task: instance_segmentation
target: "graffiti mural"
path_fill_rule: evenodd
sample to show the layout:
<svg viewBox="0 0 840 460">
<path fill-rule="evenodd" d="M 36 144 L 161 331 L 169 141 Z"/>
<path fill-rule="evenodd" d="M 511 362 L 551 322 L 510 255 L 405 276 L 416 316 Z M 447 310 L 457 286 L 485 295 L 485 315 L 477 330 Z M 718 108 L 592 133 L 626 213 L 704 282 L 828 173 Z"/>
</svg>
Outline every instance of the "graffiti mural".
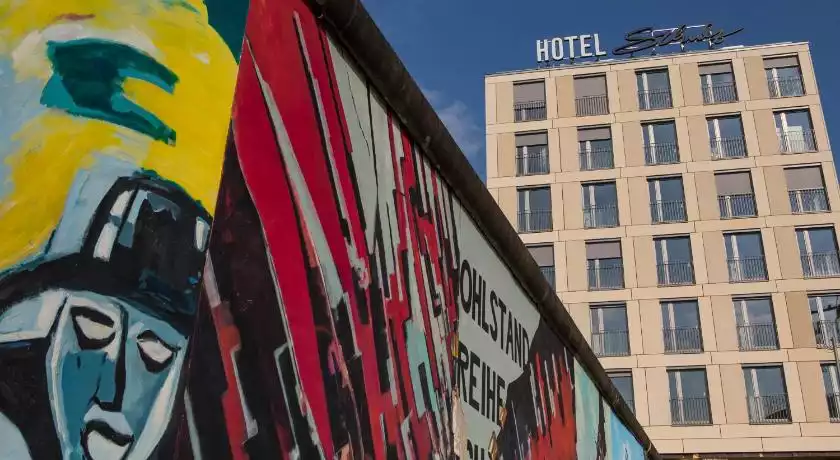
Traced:
<svg viewBox="0 0 840 460">
<path fill-rule="evenodd" d="M 186 0 L 40 0 L 0 1 L 0 214 L 0 437 L 0 458 L 78 458 L 101 459 L 166 457 L 175 444 L 182 373 L 194 327 L 204 259 L 218 188 L 248 1 Z"/>
</svg>

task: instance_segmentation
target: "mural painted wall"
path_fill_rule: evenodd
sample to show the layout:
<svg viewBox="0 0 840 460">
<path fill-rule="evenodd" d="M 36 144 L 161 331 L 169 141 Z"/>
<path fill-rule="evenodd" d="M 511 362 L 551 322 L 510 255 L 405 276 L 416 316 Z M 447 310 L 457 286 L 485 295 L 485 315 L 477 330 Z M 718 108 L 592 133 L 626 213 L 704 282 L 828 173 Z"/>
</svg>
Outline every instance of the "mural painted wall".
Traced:
<svg viewBox="0 0 840 460">
<path fill-rule="evenodd" d="M 0 5 L 0 458 L 99 459 L 169 457 L 176 444 L 182 374 L 195 322 L 204 255 L 217 197 L 248 0 L 1 0 Z"/>
</svg>

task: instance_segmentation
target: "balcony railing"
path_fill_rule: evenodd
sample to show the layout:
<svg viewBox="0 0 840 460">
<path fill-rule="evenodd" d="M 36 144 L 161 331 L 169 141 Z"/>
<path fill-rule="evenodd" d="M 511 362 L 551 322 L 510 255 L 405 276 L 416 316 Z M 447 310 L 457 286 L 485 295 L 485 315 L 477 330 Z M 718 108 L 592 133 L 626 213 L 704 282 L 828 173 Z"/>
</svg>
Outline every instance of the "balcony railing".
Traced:
<svg viewBox="0 0 840 460">
<path fill-rule="evenodd" d="M 682 426 L 687 425 L 706 425 L 711 424 L 711 417 L 709 399 L 706 397 L 695 397 L 693 398 L 675 398 L 670 400 L 672 425 Z"/>
<path fill-rule="evenodd" d="M 609 204 L 607 205 L 599 205 L 587 207 L 583 209 L 584 224 L 584 228 L 604 228 L 615 227 L 619 225 L 618 208 L 616 204 Z"/>
<path fill-rule="evenodd" d="M 611 147 L 603 147 L 601 148 L 585 150 L 580 151 L 580 170 L 584 171 L 604 169 L 610 169 L 614 167 L 613 152 Z"/>
<path fill-rule="evenodd" d="M 517 122 L 540 120 L 546 120 L 546 103 L 543 99 L 538 101 L 520 102 L 514 104 L 514 120 Z"/>
<path fill-rule="evenodd" d="M 828 212 L 829 208 L 828 201 L 825 189 L 821 188 L 812 188 L 808 189 L 790 190 L 788 193 L 792 213 L 797 214 L 809 213 Z"/>
<path fill-rule="evenodd" d="M 555 277 L 555 266 L 539 266 L 540 270 L 548 283 L 551 287 L 556 288 Z"/>
<path fill-rule="evenodd" d="M 607 95 L 595 95 L 593 96 L 588 96 L 580 97 L 575 99 L 576 113 L 577 116 L 582 116 L 603 115 L 609 113 L 608 100 Z"/>
<path fill-rule="evenodd" d="M 656 223 L 683 222 L 687 220 L 686 213 L 685 202 L 682 200 L 676 200 L 672 201 L 658 201 L 651 204 L 651 222 Z"/>
<path fill-rule="evenodd" d="M 670 261 L 666 263 L 657 264 L 658 285 L 662 286 L 683 285 L 694 284 L 694 276 L 693 265 L 691 261 Z"/>
<path fill-rule="evenodd" d="M 533 210 L 529 211 L 523 211 L 518 213 L 518 226 L 519 232 L 523 233 L 549 231 L 552 229 L 552 214 L 551 210 Z"/>
<path fill-rule="evenodd" d="M 737 101 L 737 93 L 734 81 L 727 83 L 720 83 L 709 85 L 702 85 L 703 100 L 704 104 L 715 104 L 733 102 Z"/>
<path fill-rule="evenodd" d="M 661 89 L 656 89 L 645 91 L 639 91 L 638 96 L 639 106 L 640 110 L 650 110 L 671 108 L 672 104 L 670 88 L 663 88 Z"/>
<path fill-rule="evenodd" d="M 837 324 L 835 321 L 829 321 L 815 320 L 813 324 L 817 346 L 819 348 L 829 348 L 833 346 L 840 346 L 840 345 L 837 341 L 840 336 L 838 333 Z"/>
<path fill-rule="evenodd" d="M 680 162 L 679 155 L 678 146 L 676 142 L 665 142 L 663 143 L 654 143 L 646 145 L 644 147 L 645 160 L 647 165 L 670 164 Z"/>
<path fill-rule="evenodd" d="M 588 274 L 588 280 L 589 290 L 599 290 L 620 289 L 624 288 L 624 280 L 623 267 L 621 266 L 601 267 L 597 268 L 591 266 L 587 268 Z"/>
<path fill-rule="evenodd" d="M 547 146 L 529 146 L 528 152 L 518 151 L 516 157 L 516 166 L 517 176 L 523 176 L 541 174 L 547 174 L 549 171 L 549 166 Z"/>
<path fill-rule="evenodd" d="M 699 353 L 703 351 L 701 332 L 699 327 L 677 327 L 673 328 L 667 328 L 663 329 L 663 337 L 665 348 L 665 352 L 670 354 L 679 353 Z"/>
<path fill-rule="evenodd" d="M 730 282 L 738 282 L 761 281 L 767 280 L 767 273 L 765 260 L 762 255 L 761 257 L 731 258 L 727 260 Z"/>
<path fill-rule="evenodd" d="M 743 351 L 772 350 L 778 349 L 778 344 L 775 325 L 771 323 L 767 324 L 759 324 L 737 325 L 737 332 L 739 344 L 739 349 Z"/>
<path fill-rule="evenodd" d="M 813 253 L 801 255 L 801 260 L 804 278 L 820 278 L 840 276 L 840 259 L 837 252 L 824 252 L 820 253 Z"/>
<path fill-rule="evenodd" d="M 611 330 L 609 331 L 596 331 L 592 332 L 592 348 L 597 357 L 623 356 L 628 356 L 630 352 L 628 331 L 624 330 Z"/>
<path fill-rule="evenodd" d="M 814 130 L 801 130 L 803 131 L 788 130 L 778 132 L 780 153 L 794 153 L 813 152 L 817 150 L 815 135 Z"/>
<path fill-rule="evenodd" d="M 791 422 L 791 418 L 788 398 L 786 394 L 776 394 L 774 395 L 766 395 L 751 397 L 747 397 L 747 403 L 750 423 L 755 424 L 768 424 L 787 423 Z"/>
<path fill-rule="evenodd" d="M 746 144 L 744 137 L 735 137 L 733 138 L 717 138 L 711 139 L 710 144 L 713 159 L 718 160 L 722 159 L 743 158 L 747 156 Z"/>
<path fill-rule="evenodd" d="M 827 403 L 829 411 L 829 418 L 831 422 L 840 422 L 840 393 L 830 393 L 826 395 Z"/>
<path fill-rule="evenodd" d="M 805 94 L 803 82 L 801 76 L 791 76 L 793 77 L 775 78 L 768 79 L 768 86 L 771 98 L 792 97 L 802 96 Z"/>
<path fill-rule="evenodd" d="M 756 206 L 753 193 L 747 194 L 718 195 L 718 200 L 721 219 L 726 219 L 744 217 L 752 217 L 756 216 Z"/>
</svg>

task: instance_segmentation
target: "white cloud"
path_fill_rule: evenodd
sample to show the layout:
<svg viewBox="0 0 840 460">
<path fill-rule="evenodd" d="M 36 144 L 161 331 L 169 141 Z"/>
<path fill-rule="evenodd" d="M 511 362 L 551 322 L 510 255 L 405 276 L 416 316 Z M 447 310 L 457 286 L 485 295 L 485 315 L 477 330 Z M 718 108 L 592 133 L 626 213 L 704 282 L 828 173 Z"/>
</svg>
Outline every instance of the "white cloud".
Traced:
<svg viewBox="0 0 840 460">
<path fill-rule="evenodd" d="M 483 176 L 483 163 L 482 152 L 484 145 L 483 129 L 476 121 L 466 104 L 460 100 L 447 98 L 444 92 L 422 88 L 422 91 L 434 108 L 454 139 L 475 169 Z"/>
</svg>

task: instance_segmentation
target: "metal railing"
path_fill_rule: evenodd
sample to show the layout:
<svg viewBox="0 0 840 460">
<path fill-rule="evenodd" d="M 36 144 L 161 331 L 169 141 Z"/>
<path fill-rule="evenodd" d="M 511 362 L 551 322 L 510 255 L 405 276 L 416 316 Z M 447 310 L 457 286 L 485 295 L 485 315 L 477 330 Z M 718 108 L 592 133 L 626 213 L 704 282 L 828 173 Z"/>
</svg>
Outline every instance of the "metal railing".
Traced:
<svg viewBox="0 0 840 460">
<path fill-rule="evenodd" d="M 756 206 L 753 193 L 747 194 L 718 195 L 718 199 L 720 214 L 720 218 L 725 219 L 743 217 L 753 217 L 757 215 Z"/>
<path fill-rule="evenodd" d="M 670 261 L 666 263 L 657 264 L 658 285 L 663 286 L 695 284 L 693 266 L 692 261 Z"/>
<path fill-rule="evenodd" d="M 840 393 L 828 393 L 826 396 L 829 413 L 829 418 L 831 422 L 840 422 Z"/>
<path fill-rule="evenodd" d="M 780 131 L 778 135 L 780 152 L 785 153 L 795 153 L 812 152 L 817 151 L 817 148 L 814 130 L 809 130 L 797 131 L 789 130 L 787 131 Z"/>
<path fill-rule="evenodd" d="M 597 357 L 622 356 L 627 356 L 630 354 L 629 337 L 628 331 L 624 330 L 611 330 L 609 331 L 594 331 L 591 336 L 592 342 L 592 348 Z"/>
<path fill-rule="evenodd" d="M 650 110 L 670 108 L 672 107 L 671 93 L 670 88 L 664 88 L 660 89 L 654 89 L 646 91 L 638 91 L 638 101 L 640 110 Z"/>
<path fill-rule="evenodd" d="M 714 138 L 710 140 L 710 145 L 712 153 L 712 158 L 716 160 L 738 158 L 743 158 L 747 156 L 747 152 L 745 139 L 742 137 L 734 137 L 732 138 Z"/>
<path fill-rule="evenodd" d="M 618 208 L 616 204 L 609 204 L 607 205 L 597 205 L 583 208 L 584 228 L 603 228 L 616 227 L 619 223 Z"/>
<path fill-rule="evenodd" d="M 647 165 L 680 163 L 678 145 L 674 142 L 666 142 L 664 143 L 652 143 L 644 146 L 645 161 Z"/>
<path fill-rule="evenodd" d="M 749 417 L 750 424 L 764 424 L 787 423 L 791 422 L 790 409 L 787 394 L 777 394 L 775 395 L 767 395 L 747 397 L 747 402 Z"/>
<path fill-rule="evenodd" d="M 733 102 L 737 101 L 737 94 L 736 87 L 734 82 L 729 82 L 727 83 L 720 83 L 709 85 L 703 83 L 702 88 L 703 100 L 704 104 L 715 104 Z"/>
<path fill-rule="evenodd" d="M 737 325 L 737 332 L 739 344 L 739 350 L 744 351 L 771 350 L 778 349 L 778 344 L 775 325 L 772 323 L 767 324 L 759 324 Z"/>
<path fill-rule="evenodd" d="M 767 280 L 767 273 L 765 260 L 763 256 L 758 257 L 736 258 L 729 258 L 727 261 L 730 282 L 761 281 Z"/>
<path fill-rule="evenodd" d="M 674 200 L 672 201 L 657 201 L 651 204 L 651 217 L 652 223 L 683 222 L 687 220 L 685 204 L 684 200 Z"/>
<path fill-rule="evenodd" d="M 547 146 L 529 146 L 528 152 L 518 151 L 516 155 L 516 170 L 517 176 L 523 176 L 541 174 L 547 174 L 549 171 L 548 153 Z"/>
<path fill-rule="evenodd" d="M 791 76 L 793 77 L 775 78 L 768 79 L 768 87 L 771 98 L 790 97 L 802 96 L 805 94 L 803 81 L 801 76 Z"/>
<path fill-rule="evenodd" d="M 589 290 L 599 290 L 620 289 L 624 288 L 624 279 L 623 266 L 601 267 L 597 268 L 591 266 L 587 268 L 588 276 L 588 282 Z"/>
<path fill-rule="evenodd" d="M 543 99 L 538 101 L 520 102 L 514 104 L 514 118 L 515 122 L 531 121 L 538 120 L 546 120 L 546 103 Z"/>
<path fill-rule="evenodd" d="M 556 288 L 555 277 L 555 266 L 539 266 L 540 270 L 546 280 L 552 288 Z"/>
<path fill-rule="evenodd" d="M 530 211 L 523 211 L 518 213 L 518 229 L 520 233 L 550 231 L 552 228 L 552 214 L 551 210 L 532 210 Z"/>
<path fill-rule="evenodd" d="M 595 95 L 591 96 L 586 96 L 575 98 L 576 116 L 582 116 L 603 115 L 609 113 L 608 99 L 606 95 Z"/>
<path fill-rule="evenodd" d="M 709 399 L 706 397 L 694 397 L 692 398 L 674 398 L 670 400 L 672 425 L 682 426 L 685 425 L 704 425 L 711 424 L 711 417 Z"/>
<path fill-rule="evenodd" d="M 801 255 L 801 259 L 803 274 L 805 278 L 820 278 L 840 276 L 840 259 L 837 252 L 823 252 L 819 253 L 812 253 Z"/>
<path fill-rule="evenodd" d="M 789 199 L 792 213 L 797 214 L 823 212 L 830 211 L 829 207 L 826 192 L 824 188 L 812 188 L 810 189 L 789 190 Z"/>
<path fill-rule="evenodd" d="M 580 151 L 580 170 L 583 171 L 605 169 L 610 169 L 614 167 L 613 152 L 611 147 L 604 147 Z"/>
<path fill-rule="evenodd" d="M 838 333 L 837 324 L 835 321 L 829 321 L 815 320 L 813 324 L 816 341 L 818 348 L 829 348 L 833 345 L 840 345 L 837 341 L 840 336 Z"/>
<path fill-rule="evenodd" d="M 677 327 L 673 328 L 663 328 L 663 337 L 665 348 L 665 352 L 670 354 L 677 353 L 699 353 L 703 351 L 701 332 L 699 327 Z"/>
</svg>

